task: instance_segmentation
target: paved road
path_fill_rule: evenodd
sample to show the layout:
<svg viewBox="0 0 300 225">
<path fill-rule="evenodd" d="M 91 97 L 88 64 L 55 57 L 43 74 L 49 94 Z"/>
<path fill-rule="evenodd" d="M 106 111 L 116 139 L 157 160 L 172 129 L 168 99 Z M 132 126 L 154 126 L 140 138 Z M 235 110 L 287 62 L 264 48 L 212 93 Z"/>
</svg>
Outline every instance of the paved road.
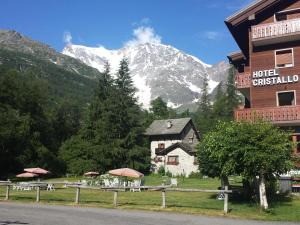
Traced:
<svg viewBox="0 0 300 225">
<path fill-rule="evenodd" d="M 269 222 L 250 221 L 221 218 L 216 218 L 181 214 L 149 212 L 141 211 L 131 211 L 112 209 L 90 208 L 77 207 L 59 206 L 53 206 L 32 204 L 0 203 L 0 225 L 81 225 L 241 225 L 269 225 L 273 224 L 284 225 L 291 225 L 297 223 Z"/>
</svg>

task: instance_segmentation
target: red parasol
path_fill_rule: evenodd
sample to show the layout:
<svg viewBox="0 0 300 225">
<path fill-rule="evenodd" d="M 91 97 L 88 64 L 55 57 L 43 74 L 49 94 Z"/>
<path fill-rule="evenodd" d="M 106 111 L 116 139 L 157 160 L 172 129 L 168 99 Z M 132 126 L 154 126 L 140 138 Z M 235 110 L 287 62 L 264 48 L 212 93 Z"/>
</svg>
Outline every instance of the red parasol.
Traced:
<svg viewBox="0 0 300 225">
<path fill-rule="evenodd" d="M 97 176 L 100 174 L 97 172 L 92 171 L 84 173 L 84 176 Z"/>
<path fill-rule="evenodd" d="M 139 178 L 144 176 L 145 175 L 133 169 L 127 168 L 119 168 L 121 169 L 110 170 L 108 173 L 112 175 L 118 176 L 131 177 L 135 178 Z"/>
<path fill-rule="evenodd" d="M 32 173 L 28 172 L 24 172 L 26 173 L 23 173 L 16 175 L 16 177 L 21 178 L 31 178 L 36 177 L 39 175 L 37 174 Z"/>
<path fill-rule="evenodd" d="M 40 175 L 44 175 L 50 173 L 50 172 L 44 169 L 40 168 L 27 168 L 23 170 L 30 173 L 32 173 Z"/>
</svg>

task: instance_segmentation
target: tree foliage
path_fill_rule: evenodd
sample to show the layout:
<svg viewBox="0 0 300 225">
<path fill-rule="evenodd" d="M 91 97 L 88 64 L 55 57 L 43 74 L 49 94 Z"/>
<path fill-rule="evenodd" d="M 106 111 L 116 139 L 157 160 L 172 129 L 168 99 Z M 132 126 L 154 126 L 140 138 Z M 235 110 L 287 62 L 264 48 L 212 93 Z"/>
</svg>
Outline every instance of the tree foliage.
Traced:
<svg viewBox="0 0 300 225">
<path fill-rule="evenodd" d="M 290 139 L 290 134 L 275 127 L 271 124 L 260 121 L 255 123 L 241 122 L 221 122 L 216 126 L 215 130 L 208 133 L 198 146 L 198 151 L 199 169 L 204 174 L 213 177 L 218 177 L 222 179 L 226 178 L 231 175 L 241 175 L 244 179 L 252 181 L 257 177 L 260 177 L 260 182 L 264 180 L 271 180 L 274 175 L 278 175 L 288 172 L 292 165 L 291 158 L 292 143 Z"/>
<path fill-rule="evenodd" d="M 0 176 L 3 177 L 23 170 L 24 167 L 38 166 L 50 169 L 55 175 L 61 168 L 61 164 L 57 158 L 57 140 L 55 138 L 52 120 L 49 105 L 47 91 L 47 82 L 34 77 L 31 73 L 22 74 L 12 70 L 8 70 L 1 67 L 0 70 L 0 144 Z"/>
<path fill-rule="evenodd" d="M 87 117 L 83 126 L 78 135 L 74 137 L 63 145 L 60 152 L 61 157 L 66 161 L 69 172 L 77 174 L 88 168 L 102 172 L 105 172 L 110 169 L 130 166 L 135 169 L 143 171 L 147 171 L 149 164 L 149 153 L 145 145 L 145 141 L 142 135 L 143 131 L 142 120 L 142 113 L 136 102 L 135 96 L 135 89 L 129 71 L 127 59 L 122 59 L 115 81 L 110 74 L 110 69 L 108 64 L 98 80 L 98 84 L 90 106 L 88 110 Z M 82 145 L 88 153 L 80 162 L 77 162 L 82 150 Z M 76 145 L 79 147 L 74 147 Z"/>
</svg>

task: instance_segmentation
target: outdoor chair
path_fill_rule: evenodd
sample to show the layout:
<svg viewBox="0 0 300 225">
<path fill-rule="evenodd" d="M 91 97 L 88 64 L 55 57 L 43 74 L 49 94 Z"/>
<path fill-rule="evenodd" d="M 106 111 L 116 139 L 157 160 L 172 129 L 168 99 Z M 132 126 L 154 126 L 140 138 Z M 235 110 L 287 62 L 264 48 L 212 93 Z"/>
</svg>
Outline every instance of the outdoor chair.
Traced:
<svg viewBox="0 0 300 225">
<path fill-rule="evenodd" d="M 134 192 L 138 191 L 141 192 L 140 185 L 141 187 L 141 179 L 137 180 L 133 180 L 135 181 L 131 182 L 131 186 L 130 191 Z"/>
<path fill-rule="evenodd" d="M 114 178 L 112 182 L 111 181 L 111 186 L 114 187 L 118 187 L 119 185 L 119 179 L 118 178 Z"/>
<path fill-rule="evenodd" d="M 45 190 L 50 191 L 55 191 L 55 188 L 53 184 L 47 184 L 47 189 Z"/>
<path fill-rule="evenodd" d="M 29 186 L 31 185 L 27 183 L 23 183 L 22 185 L 21 183 L 22 189 L 22 190 L 27 191 L 31 191 L 32 190 L 32 186 Z"/>
<path fill-rule="evenodd" d="M 82 179 L 81 184 L 87 186 L 88 184 L 89 183 L 85 180 L 83 180 Z"/>
<path fill-rule="evenodd" d="M 104 187 L 111 187 L 109 179 L 103 179 L 104 185 Z"/>
<path fill-rule="evenodd" d="M 173 186 L 177 187 L 178 185 L 178 183 L 177 178 L 171 178 L 170 181 L 170 185 Z"/>
</svg>

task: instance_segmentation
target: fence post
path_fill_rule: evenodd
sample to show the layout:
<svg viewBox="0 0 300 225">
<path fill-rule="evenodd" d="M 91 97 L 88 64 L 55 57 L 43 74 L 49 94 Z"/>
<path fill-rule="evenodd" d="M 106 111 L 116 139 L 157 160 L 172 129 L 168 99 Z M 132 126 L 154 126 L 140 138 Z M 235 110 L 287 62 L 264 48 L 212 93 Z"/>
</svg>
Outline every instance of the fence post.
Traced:
<svg viewBox="0 0 300 225">
<path fill-rule="evenodd" d="M 36 198 L 36 202 L 39 202 L 40 200 L 40 186 L 37 186 L 37 187 L 36 191 L 37 189 Z"/>
<path fill-rule="evenodd" d="M 166 208 L 166 190 L 164 189 L 162 189 L 162 208 Z"/>
<path fill-rule="evenodd" d="M 224 200 L 224 213 L 227 214 L 228 212 L 228 191 L 227 193 L 228 189 L 228 187 L 226 184 L 225 188 L 224 197 L 225 195 Z"/>
<path fill-rule="evenodd" d="M 7 185 L 6 191 L 6 195 L 5 200 L 9 200 L 10 186 L 11 185 Z"/>
<path fill-rule="evenodd" d="M 114 199 L 113 203 L 116 208 L 118 204 L 118 191 L 114 191 Z"/>
<path fill-rule="evenodd" d="M 80 198 L 80 189 L 78 186 L 76 190 L 76 194 L 75 203 L 78 204 L 79 204 Z"/>
</svg>

